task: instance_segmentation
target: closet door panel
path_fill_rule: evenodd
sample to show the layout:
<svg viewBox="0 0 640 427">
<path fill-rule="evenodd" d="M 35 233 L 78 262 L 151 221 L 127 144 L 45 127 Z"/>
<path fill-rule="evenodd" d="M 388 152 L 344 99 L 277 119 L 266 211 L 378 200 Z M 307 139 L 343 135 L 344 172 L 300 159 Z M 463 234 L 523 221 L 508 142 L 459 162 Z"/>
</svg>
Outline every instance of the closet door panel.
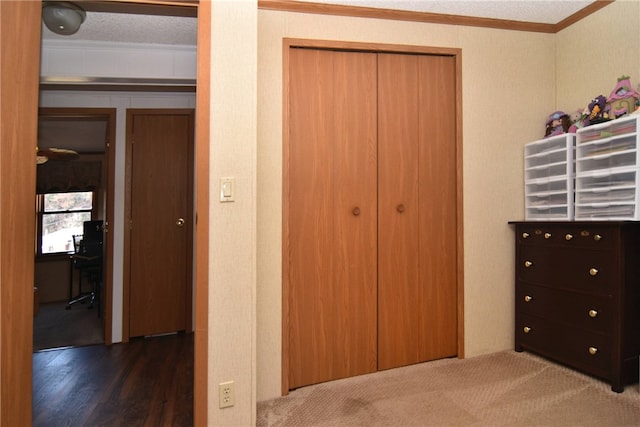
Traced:
<svg viewBox="0 0 640 427">
<path fill-rule="evenodd" d="M 419 151 L 418 55 L 378 54 L 378 204 L 379 208 L 378 237 L 378 369 L 385 369 L 419 362 L 418 348 L 420 316 L 419 251 L 418 227 L 419 213 L 418 209 Z"/>
<path fill-rule="evenodd" d="M 333 188 L 335 200 L 334 257 L 336 261 L 335 283 L 339 285 L 337 315 L 336 351 L 332 356 L 336 378 L 375 371 L 377 367 L 377 246 L 376 230 L 377 220 L 377 148 L 376 127 L 377 123 L 376 82 L 376 59 L 374 53 L 334 52 L 334 72 L 336 76 L 334 114 L 334 127 L 337 131 L 333 146 L 333 157 L 335 184 Z"/>
<path fill-rule="evenodd" d="M 420 198 L 419 205 L 420 267 L 421 297 L 422 304 L 420 326 L 420 361 L 430 360 L 457 355 L 457 274 L 456 261 L 457 257 L 456 200 L 456 132 L 455 79 L 455 61 L 453 57 L 441 56 L 419 56 L 419 93 L 420 173 L 419 178 Z"/>
<path fill-rule="evenodd" d="M 290 115 L 288 196 L 289 200 L 289 388 L 371 372 L 376 369 L 376 251 L 375 228 L 376 220 L 375 187 L 376 178 L 375 127 L 375 56 L 371 54 L 350 53 L 305 49 L 292 49 L 290 56 Z"/>
<path fill-rule="evenodd" d="M 313 356 L 330 351 L 330 326 L 322 323 L 331 317 L 331 307 L 326 301 L 332 290 L 330 286 L 324 287 L 320 283 L 331 284 L 333 273 L 331 227 L 332 223 L 333 201 L 331 194 L 333 178 L 329 171 L 333 168 L 330 141 L 334 140 L 334 129 L 326 124 L 331 121 L 332 91 L 321 91 L 322 86 L 332 87 L 333 83 L 332 63 L 326 59 L 326 52 L 294 50 L 290 56 L 290 138 L 289 227 L 290 333 L 290 387 L 294 388 L 312 382 L 326 370 L 325 360 Z"/>
</svg>

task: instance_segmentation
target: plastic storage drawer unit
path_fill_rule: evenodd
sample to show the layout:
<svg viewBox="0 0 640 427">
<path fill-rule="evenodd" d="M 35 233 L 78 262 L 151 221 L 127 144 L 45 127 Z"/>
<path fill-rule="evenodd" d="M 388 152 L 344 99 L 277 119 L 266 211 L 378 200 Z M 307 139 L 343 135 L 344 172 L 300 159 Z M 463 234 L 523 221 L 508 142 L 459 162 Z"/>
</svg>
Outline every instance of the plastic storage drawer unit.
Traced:
<svg viewBox="0 0 640 427">
<path fill-rule="evenodd" d="M 527 220 L 573 220 L 573 207 L 575 164 L 574 159 L 575 135 L 571 134 L 564 134 L 528 143 L 524 146 L 525 210 L 525 216 Z"/>
<path fill-rule="evenodd" d="M 575 214 L 575 220 L 639 220 L 640 216 L 637 206 L 640 196 L 639 190 L 640 164 L 638 145 L 638 115 L 633 115 L 581 129 L 577 132 L 576 151 Z"/>
</svg>

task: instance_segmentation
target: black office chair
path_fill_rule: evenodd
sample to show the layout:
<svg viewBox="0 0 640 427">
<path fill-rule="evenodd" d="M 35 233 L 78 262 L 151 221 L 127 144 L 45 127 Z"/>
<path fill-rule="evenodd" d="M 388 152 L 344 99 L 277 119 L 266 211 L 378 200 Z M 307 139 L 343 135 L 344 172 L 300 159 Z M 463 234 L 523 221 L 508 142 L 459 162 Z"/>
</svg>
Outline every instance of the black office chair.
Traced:
<svg viewBox="0 0 640 427">
<path fill-rule="evenodd" d="M 96 302 L 99 309 L 100 295 L 100 287 L 102 279 L 103 249 L 103 240 L 102 221 L 85 221 L 82 236 L 74 236 L 74 253 L 71 257 L 70 280 L 70 287 L 69 300 L 66 307 L 67 311 L 76 303 L 89 301 L 88 309 L 93 307 Z M 79 286 L 78 293 L 74 298 L 73 293 L 73 270 L 79 271 Z M 91 287 L 88 292 L 83 292 L 82 280 L 86 278 Z M 100 317 L 100 311 L 98 308 L 98 314 Z"/>
</svg>

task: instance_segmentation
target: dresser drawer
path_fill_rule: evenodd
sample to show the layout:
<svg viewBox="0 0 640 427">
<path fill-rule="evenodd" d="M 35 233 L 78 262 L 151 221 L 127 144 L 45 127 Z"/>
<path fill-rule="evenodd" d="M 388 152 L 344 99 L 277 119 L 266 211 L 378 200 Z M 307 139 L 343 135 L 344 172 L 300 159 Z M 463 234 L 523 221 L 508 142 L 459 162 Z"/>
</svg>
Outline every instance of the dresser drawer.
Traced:
<svg viewBox="0 0 640 427">
<path fill-rule="evenodd" d="M 615 257 L 612 251 L 587 250 L 581 249 L 568 250 L 562 247 L 554 246 L 547 247 L 522 245 L 518 249 L 516 259 L 516 273 L 518 281 L 522 281 L 534 284 L 543 284 L 547 286 L 602 295 L 610 295 L 612 284 L 617 282 L 619 274 Z"/>
<path fill-rule="evenodd" d="M 552 321 L 561 323 L 588 331 L 604 334 L 612 332 L 613 319 L 611 298 L 565 291 L 540 286 L 518 283 L 516 287 L 516 312 L 532 315 Z"/>
<path fill-rule="evenodd" d="M 601 378 L 609 378 L 612 352 L 610 341 L 607 335 L 587 332 L 581 329 L 556 322 L 520 313 L 516 318 L 516 328 L 515 333 L 516 349 L 520 350 L 524 349 L 541 355 Z"/>
<path fill-rule="evenodd" d="M 515 321 L 515 351 L 527 350 L 608 381 L 615 392 L 624 392 L 624 386 L 638 381 L 640 342 L 638 335 L 640 325 L 640 221 L 550 221 L 546 222 L 511 222 L 516 225 L 515 248 Z"/>
<path fill-rule="evenodd" d="M 581 225 L 538 223 L 533 223 L 529 224 L 520 224 L 517 228 L 517 243 L 524 245 L 532 245 L 548 247 L 557 245 L 570 248 L 607 249 L 612 249 L 618 244 L 619 236 L 617 228 L 611 227 L 604 225 L 595 225 L 587 224 Z"/>
</svg>

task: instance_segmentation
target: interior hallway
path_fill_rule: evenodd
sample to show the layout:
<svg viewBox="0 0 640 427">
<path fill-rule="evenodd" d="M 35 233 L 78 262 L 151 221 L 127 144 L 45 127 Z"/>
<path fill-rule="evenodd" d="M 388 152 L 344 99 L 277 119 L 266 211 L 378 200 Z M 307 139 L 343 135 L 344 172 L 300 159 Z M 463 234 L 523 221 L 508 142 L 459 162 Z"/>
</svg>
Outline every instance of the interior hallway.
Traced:
<svg viewBox="0 0 640 427">
<path fill-rule="evenodd" d="M 150 425 L 193 426 L 193 334 L 176 334 L 135 340 L 110 346 L 97 345 L 39 352 L 33 353 L 33 426 L 111 426 L 118 425 L 135 426 Z"/>
</svg>

